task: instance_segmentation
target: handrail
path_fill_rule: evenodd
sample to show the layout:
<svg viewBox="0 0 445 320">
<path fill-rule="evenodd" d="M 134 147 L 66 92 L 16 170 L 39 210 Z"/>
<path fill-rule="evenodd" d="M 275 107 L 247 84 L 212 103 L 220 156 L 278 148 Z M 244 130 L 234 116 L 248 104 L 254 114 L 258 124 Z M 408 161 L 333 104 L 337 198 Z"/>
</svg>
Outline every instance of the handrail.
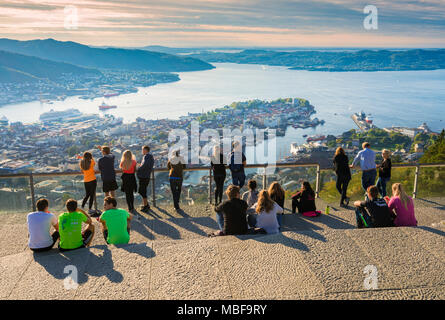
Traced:
<svg viewBox="0 0 445 320">
<path fill-rule="evenodd" d="M 275 167 L 278 168 L 315 167 L 316 169 L 316 176 L 315 193 L 317 198 L 319 198 L 321 177 L 321 171 L 329 171 L 334 169 L 328 167 L 322 168 L 319 163 L 301 163 L 295 162 L 293 163 L 261 164 L 250 164 L 245 166 L 246 169 Z M 41 177 L 72 176 L 82 175 L 82 172 L 78 171 L 71 171 L 70 172 L 36 173 L 0 174 L 0 178 L 28 178 L 29 180 L 31 197 L 33 210 L 35 210 L 36 203 L 34 185 L 34 177 Z M 431 163 L 427 164 L 415 163 L 402 163 L 400 164 L 393 164 L 391 168 L 415 168 L 414 186 L 413 193 L 413 198 L 416 198 L 417 194 L 417 187 L 420 168 L 425 167 L 445 167 L 445 163 Z M 208 170 L 210 179 L 208 184 L 209 190 L 209 203 L 212 204 L 212 170 L 211 166 L 191 166 L 183 170 L 186 171 L 199 171 Z M 152 195 L 152 201 L 154 206 L 156 205 L 155 182 L 155 172 L 169 172 L 168 168 L 163 167 L 161 168 L 153 168 L 151 173 Z M 263 176 L 263 185 L 267 185 L 267 173 L 265 169 Z M 122 170 L 115 170 L 116 173 L 122 173 Z M 97 203 L 95 198 L 95 207 L 97 210 Z M 95 174 L 100 174 L 100 171 L 95 171 Z"/>
</svg>

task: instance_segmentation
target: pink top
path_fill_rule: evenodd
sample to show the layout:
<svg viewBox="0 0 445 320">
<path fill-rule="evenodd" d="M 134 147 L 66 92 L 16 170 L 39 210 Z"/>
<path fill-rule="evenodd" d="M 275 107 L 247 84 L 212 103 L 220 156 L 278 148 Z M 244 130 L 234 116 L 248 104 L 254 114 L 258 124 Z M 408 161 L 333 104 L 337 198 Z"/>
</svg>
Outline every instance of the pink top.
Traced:
<svg viewBox="0 0 445 320">
<path fill-rule="evenodd" d="M 123 173 L 126 173 L 131 174 L 135 173 L 136 164 L 137 164 L 136 160 L 132 160 L 132 163 L 130 168 L 128 169 L 130 170 L 125 170 L 122 168 L 122 164 L 121 162 L 121 166 Z"/>
<path fill-rule="evenodd" d="M 417 221 L 415 217 L 413 200 L 409 197 L 410 201 L 407 205 L 406 209 L 399 197 L 393 197 L 389 200 L 388 206 L 390 210 L 394 210 L 397 216 L 394 222 L 395 226 L 417 226 Z"/>
</svg>

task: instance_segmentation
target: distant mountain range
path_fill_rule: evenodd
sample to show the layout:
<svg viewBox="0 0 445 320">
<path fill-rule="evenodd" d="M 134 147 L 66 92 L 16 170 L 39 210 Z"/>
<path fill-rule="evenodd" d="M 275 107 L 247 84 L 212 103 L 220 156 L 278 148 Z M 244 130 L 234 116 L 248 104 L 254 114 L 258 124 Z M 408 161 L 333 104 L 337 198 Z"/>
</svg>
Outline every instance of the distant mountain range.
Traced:
<svg viewBox="0 0 445 320">
<path fill-rule="evenodd" d="M 0 82 L 18 83 L 21 82 L 36 82 L 42 80 L 47 80 L 56 81 L 66 74 L 73 74 L 77 76 L 88 75 L 96 75 L 101 73 L 100 71 L 93 69 L 86 68 L 60 62 L 56 62 L 39 58 L 0 50 Z"/>
<path fill-rule="evenodd" d="M 237 53 L 231 53 L 204 51 L 198 54 L 193 54 L 189 56 L 211 62 L 225 62 L 245 64 L 259 64 L 277 66 L 285 66 L 295 70 L 324 71 L 390 71 L 413 70 L 424 70 L 445 69 L 445 49 L 430 50 L 418 49 L 413 50 L 371 50 L 349 51 L 301 51 L 285 52 L 265 50 L 247 50 Z"/>
<path fill-rule="evenodd" d="M 176 72 L 206 70 L 214 68 L 211 64 L 198 59 L 187 56 L 178 56 L 170 54 L 137 49 L 103 48 L 91 47 L 74 42 L 67 42 L 57 41 L 53 39 L 22 41 L 2 38 L 0 41 L 0 50 L 7 51 L 54 61 L 67 63 L 79 66 L 91 68 L 121 70 L 161 72 Z"/>
</svg>

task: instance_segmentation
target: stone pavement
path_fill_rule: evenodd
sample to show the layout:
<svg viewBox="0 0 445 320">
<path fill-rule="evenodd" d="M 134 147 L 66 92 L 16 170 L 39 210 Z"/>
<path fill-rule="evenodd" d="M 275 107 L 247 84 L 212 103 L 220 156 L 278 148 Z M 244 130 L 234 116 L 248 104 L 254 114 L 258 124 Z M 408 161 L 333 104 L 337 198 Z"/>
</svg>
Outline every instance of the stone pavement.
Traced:
<svg viewBox="0 0 445 320">
<path fill-rule="evenodd" d="M 217 229 L 212 206 L 198 205 L 187 207 L 180 214 L 167 207 L 156 208 L 132 222 L 131 244 L 119 246 L 106 245 L 101 233 L 97 233 L 91 247 L 61 254 L 55 249 L 47 253 L 33 254 L 27 247 L 26 214 L 3 214 L 0 230 L 0 299 L 445 299 L 445 199 L 416 200 L 416 213 L 420 227 L 388 228 L 364 230 L 355 228 L 354 211 L 332 207 L 330 214 L 314 218 L 306 218 L 285 212 L 283 232 L 275 235 L 235 236 L 207 238 L 207 234 Z M 65 289 L 65 278 L 69 275 L 63 271 L 67 265 L 75 265 L 78 271 L 78 288 L 69 290 Z M 363 272 L 368 264 L 376 268 L 377 289 L 367 290 L 363 284 L 368 275 Z M 318 207 L 323 210 L 326 204 L 319 200 Z M 100 226 L 95 222 L 97 232 Z"/>
</svg>

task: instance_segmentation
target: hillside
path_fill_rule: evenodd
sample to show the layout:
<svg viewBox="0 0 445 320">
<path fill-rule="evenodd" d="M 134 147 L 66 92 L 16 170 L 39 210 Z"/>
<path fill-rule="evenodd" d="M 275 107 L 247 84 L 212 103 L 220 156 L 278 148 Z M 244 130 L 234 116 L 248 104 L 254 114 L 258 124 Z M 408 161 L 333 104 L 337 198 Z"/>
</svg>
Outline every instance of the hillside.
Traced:
<svg viewBox="0 0 445 320">
<path fill-rule="evenodd" d="M 139 71 L 164 72 L 175 72 L 192 71 L 212 69 L 214 67 L 208 63 L 195 58 L 171 55 L 171 54 L 134 49 L 104 48 L 94 48 L 74 42 L 64 42 L 51 39 L 40 40 L 22 41 L 7 39 L 0 39 L 0 50 L 35 56 L 44 59 L 68 63 L 80 66 L 95 68 L 113 69 Z"/>
<path fill-rule="evenodd" d="M 199 54 L 190 55 L 209 62 L 222 62 L 271 65 L 276 66 L 286 66 L 294 70 L 325 71 L 391 71 L 414 70 L 424 70 L 445 69 L 445 49 L 437 50 L 428 50 L 416 49 L 414 50 L 395 51 L 383 50 L 372 50 L 328 52 L 324 51 L 304 51 L 282 52 L 263 50 L 245 50 L 239 53 L 203 52 Z"/>
<path fill-rule="evenodd" d="M 18 83 L 23 82 L 35 82 L 39 80 L 46 79 L 54 81 L 60 79 L 64 74 L 69 74 L 77 76 L 94 75 L 101 74 L 100 71 L 81 67 L 65 63 L 51 61 L 30 56 L 4 51 L 0 51 L 0 82 Z"/>
</svg>

